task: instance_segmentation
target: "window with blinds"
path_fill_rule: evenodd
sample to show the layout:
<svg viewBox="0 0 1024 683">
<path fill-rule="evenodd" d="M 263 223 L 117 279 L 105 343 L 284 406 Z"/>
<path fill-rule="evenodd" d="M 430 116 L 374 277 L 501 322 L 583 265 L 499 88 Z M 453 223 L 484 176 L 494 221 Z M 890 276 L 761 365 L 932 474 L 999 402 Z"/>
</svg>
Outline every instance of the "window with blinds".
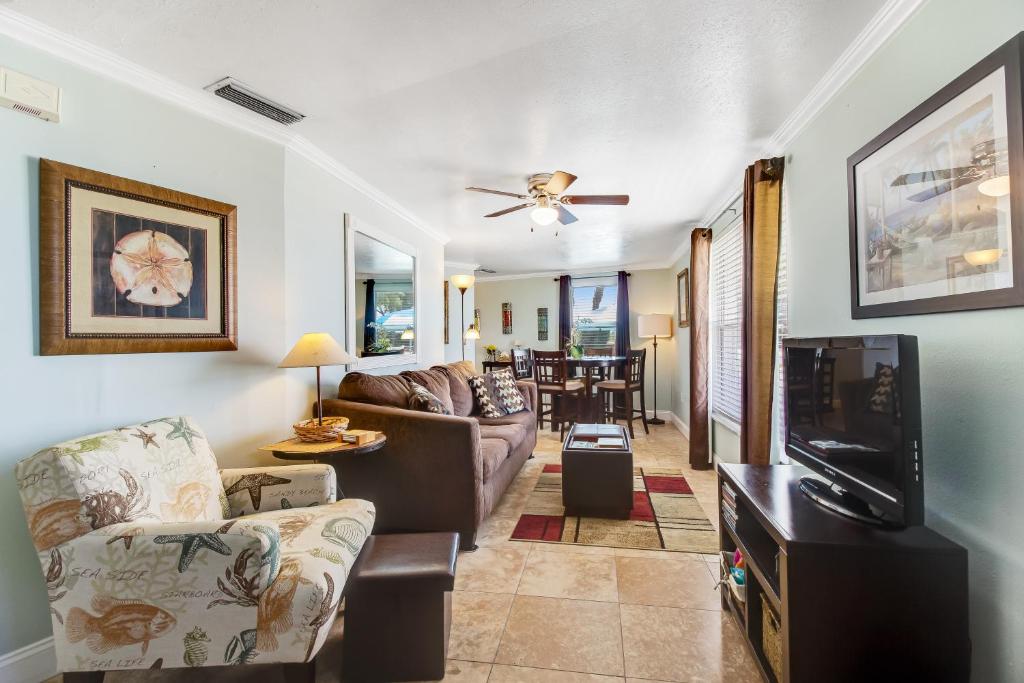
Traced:
<svg viewBox="0 0 1024 683">
<path fill-rule="evenodd" d="M 776 448 L 780 462 L 787 463 L 788 459 L 785 453 L 785 383 L 782 347 L 782 339 L 789 334 L 788 260 L 789 242 L 788 197 L 785 184 L 782 193 L 780 219 L 780 240 L 777 282 L 776 307 L 776 345 L 775 378 L 773 409 L 776 415 L 775 428 L 775 438 Z"/>
<path fill-rule="evenodd" d="M 574 280 L 572 289 L 573 305 L 572 321 L 579 331 L 582 345 L 588 352 L 600 355 L 610 355 L 614 354 L 617 313 L 617 277 L 585 277 Z"/>
<path fill-rule="evenodd" d="M 712 304 L 710 314 L 710 323 L 712 354 L 711 412 L 713 416 L 738 426 L 741 420 L 742 370 L 743 365 L 742 350 L 742 259 L 743 249 L 740 219 L 736 218 L 712 244 L 711 253 L 711 282 Z"/>
</svg>

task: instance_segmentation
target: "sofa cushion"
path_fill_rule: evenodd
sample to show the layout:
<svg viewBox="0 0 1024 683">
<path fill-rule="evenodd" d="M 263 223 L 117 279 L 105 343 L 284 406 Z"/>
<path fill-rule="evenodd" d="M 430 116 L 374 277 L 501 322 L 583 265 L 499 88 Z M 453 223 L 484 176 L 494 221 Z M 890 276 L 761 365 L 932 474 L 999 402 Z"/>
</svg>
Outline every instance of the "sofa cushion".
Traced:
<svg viewBox="0 0 1024 683">
<path fill-rule="evenodd" d="M 536 414 L 529 411 L 525 411 L 496 418 L 487 418 L 480 416 L 474 416 L 481 428 L 490 425 L 508 425 L 512 424 L 522 426 L 525 430 L 529 431 L 536 428 Z"/>
<path fill-rule="evenodd" d="M 443 414 L 454 414 L 454 409 L 448 376 L 438 368 L 428 370 L 409 370 L 401 372 L 400 375 L 410 381 L 420 385 L 441 401 L 447 412 Z"/>
<path fill-rule="evenodd" d="M 485 484 L 506 459 L 509 455 L 510 449 L 509 443 L 503 439 L 499 438 L 481 438 L 480 443 L 481 448 L 483 480 Z"/>
<path fill-rule="evenodd" d="M 338 398 L 356 402 L 401 408 L 407 408 L 409 391 L 408 381 L 404 377 L 397 375 L 371 375 L 359 372 L 349 372 L 343 377 L 339 387 Z"/>
<path fill-rule="evenodd" d="M 493 384 L 490 374 L 475 376 L 469 380 L 469 385 L 472 391 L 474 399 L 475 411 L 482 416 L 491 418 L 500 417 L 506 413 L 501 406 L 492 399 L 491 389 Z"/>
<path fill-rule="evenodd" d="M 510 451 L 518 447 L 526 437 L 527 431 L 525 427 L 521 424 L 510 423 L 512 424 L 488 425 L 480 425 L 480 434 L 482 439 L 487 439 L 496 438 L 504 440 L 509 446 Z"/>
<path fill-rule="evenodd" d="M 216 521 L 225 519 L 230 513 L 215 458 L 203 434 L 189 417 L 165 418 L 65 442 L 54 447 L 75 488 L 92 529 L 98 529 L 112 524 L 147 519 L 165 522 Z"/>
<path fill-rule="evenodd" d="M 511 368 L 503 368 L 490 374 L 492 379 L 488 386 L 491 392 L 491 398 L 499 405 L 499 409 L 505 414 L 511 414 L 526 410 L 526 404 L 524 398 L 517 385 L 516 380 Z"/>
<path fill-rule="evenodd" d="M 413 381 L 410 381 L 410 392 L 408 400 L 408 408 L 412 410 L 450 416 L 451 412 L 438 397 L 429 391 L 423 386 Z"/>
<path fill-rule="evenodd" d="M 460 368 L 453 367 L 453 365 L 434 366 L 431 370 L 436 370 L 442 373 L 448 378 L 449 386 L 449 393 L 453 406 L 453 414 L 462 417 L 469 417 L 473 411 L 473 396 L 468 383 L 468 378 Z"/>
</svg>

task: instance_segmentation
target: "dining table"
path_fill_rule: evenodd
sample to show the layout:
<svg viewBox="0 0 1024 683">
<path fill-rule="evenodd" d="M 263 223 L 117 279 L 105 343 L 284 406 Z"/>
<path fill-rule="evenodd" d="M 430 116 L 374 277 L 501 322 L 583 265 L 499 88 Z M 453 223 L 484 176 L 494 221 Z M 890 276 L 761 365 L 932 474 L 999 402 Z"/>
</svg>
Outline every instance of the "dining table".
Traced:
<svg viewBox="0 0 1024 683">
<path fill-rule="evenodd" d="M 584 403 L 580 408 L 579 421 L 583 423 L 601 423 L 602 412 L 600 402 L 593 392 L 593 386 L 600 380 L 625 377 L 624 370 L 627 360 L 627 356 L 608 355 L 594 356 L 583 356 L 579 358 L 567 357 L 567 363 L 570 375 L 578 377 L 583 380 L 585 388 L 585 396 Z M 556 426 L 552 424 L 552 431 L 557 431 Z"/>
</svg>

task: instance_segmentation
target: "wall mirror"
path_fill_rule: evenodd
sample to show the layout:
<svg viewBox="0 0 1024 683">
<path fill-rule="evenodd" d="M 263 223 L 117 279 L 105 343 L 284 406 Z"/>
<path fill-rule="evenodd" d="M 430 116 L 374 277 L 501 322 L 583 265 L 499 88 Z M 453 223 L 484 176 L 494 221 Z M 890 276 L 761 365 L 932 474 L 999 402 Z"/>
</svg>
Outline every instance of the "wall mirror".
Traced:
<svg viewBox="0 0 1024 683">
<path fill-rule="evenodd" d="M 358 360 L 352 369 L 364 369 L 416 363 L 418 359 L 418 301 L 417 254 L 415 249 L 350 216 L 346 216 L 347 348 Z"/>
</svg>

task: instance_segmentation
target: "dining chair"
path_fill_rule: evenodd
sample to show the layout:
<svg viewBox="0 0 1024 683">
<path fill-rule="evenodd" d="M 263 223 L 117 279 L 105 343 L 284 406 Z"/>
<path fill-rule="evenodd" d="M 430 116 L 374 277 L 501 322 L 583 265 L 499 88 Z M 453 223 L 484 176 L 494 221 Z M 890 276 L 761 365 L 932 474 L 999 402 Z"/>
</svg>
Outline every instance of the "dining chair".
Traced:
<svg viewBox="0 0 1024 683">
<path fill-rule="evenodd" d="M 564 351 L 532 351 L 533 376 L 538 388 L 539 404 L 537 412 L 538 427 L 543 428 L 544 417 L 547 416 L 552 427 L 558 425 L 561 439 L 564 435 L 566 422 L 573 424 L 577 421 L 585 388 L 583 381 L 569 377 L 567 358 Z M 550 397 L 550 402 L 546 409 L 543 400 L 544 395 Z"/>
<path fill-rule="evenodd" d="M 645 433 L 649 433 L 645 402 L 645 365 L 646 349 L 628 351 L 624 378 L 600 381 L 596 385 L 602 410 L 602 422 L 606 422 L 610 416 L 613 420 L 626 419 L 630 436 L 634 437 L 633 422 L 639 417 L 642 421 Z M 635 408 L 633 395 L 637 391 L 640 395 L 639 408 Z"/>
<path fill-rule="evenodd" d="M 533 373 L 531 359 L 531 349 L 513 348 L 512 353 L 513 371 L 516 379 L 532 379 Z"/>
</svg>

